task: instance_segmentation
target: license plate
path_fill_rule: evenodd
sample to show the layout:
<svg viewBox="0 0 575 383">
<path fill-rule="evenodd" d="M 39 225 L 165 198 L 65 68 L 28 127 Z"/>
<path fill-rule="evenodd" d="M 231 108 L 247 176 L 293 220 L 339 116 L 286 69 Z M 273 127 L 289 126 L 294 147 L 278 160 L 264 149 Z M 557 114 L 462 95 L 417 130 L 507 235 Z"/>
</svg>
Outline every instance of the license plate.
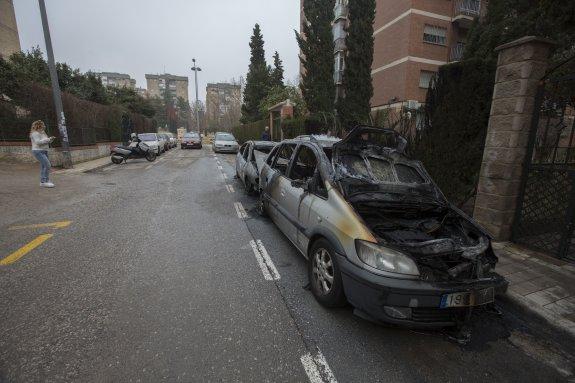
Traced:
<svg viewBox="0 0 575 383">
<path fill-rule="evenodd" d="M 462 307 L 477 306 L 486 304 L 494 301 L 494 289 L 495 288 L 491 287 L 486 289 L 475 291 L 469 292 L 465 292 L 446 294 L 443 295 L 440 302 L 440 308 L 458 307 Z"/>
</svg>

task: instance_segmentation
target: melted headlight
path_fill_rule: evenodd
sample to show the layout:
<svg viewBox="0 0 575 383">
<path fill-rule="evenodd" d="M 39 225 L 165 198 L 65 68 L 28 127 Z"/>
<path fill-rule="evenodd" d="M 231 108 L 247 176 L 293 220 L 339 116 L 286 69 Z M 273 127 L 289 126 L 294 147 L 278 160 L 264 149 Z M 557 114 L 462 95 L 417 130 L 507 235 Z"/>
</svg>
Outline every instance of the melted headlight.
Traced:
<svg viewBox="0 0 575 383">
<path fill-rule="evenodd" d="M 414 261 L 406 255 L 398 251 L 369 242 L 360 240 L 356 240 L 356 248 L 359 258 L 366 264 L 379 270 L 400 274 L 419 276 L 419 271 Z"/>
</svg>

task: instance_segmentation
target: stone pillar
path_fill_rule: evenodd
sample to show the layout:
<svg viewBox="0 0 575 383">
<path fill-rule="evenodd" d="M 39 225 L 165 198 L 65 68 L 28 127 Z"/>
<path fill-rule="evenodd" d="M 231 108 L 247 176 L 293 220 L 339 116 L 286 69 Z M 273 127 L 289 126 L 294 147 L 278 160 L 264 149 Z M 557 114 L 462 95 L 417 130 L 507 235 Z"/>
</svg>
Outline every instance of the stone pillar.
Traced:
<svg viewBox="0 0 575 383">
<path fill-rule="evenodd" d="M 474 209 L 474 218 L 498 240 L 504 241 L 510 239 L 512 226 L 518 198 L 524 162 L 538 84 L 546 71 L 550 50 L 553 45 L 551 41 L 531 36 L 527 36 L 495 48 L 499 54 L 489 122 Z"/>
</svg>

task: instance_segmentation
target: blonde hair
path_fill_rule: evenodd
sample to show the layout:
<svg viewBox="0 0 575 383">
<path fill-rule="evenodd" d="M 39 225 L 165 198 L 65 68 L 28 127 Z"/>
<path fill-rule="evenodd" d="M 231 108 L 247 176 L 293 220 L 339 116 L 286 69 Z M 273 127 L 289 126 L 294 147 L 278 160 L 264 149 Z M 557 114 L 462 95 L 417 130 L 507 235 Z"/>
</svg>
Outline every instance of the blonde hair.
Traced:
<svg viewBox="0 0 575 383">
<path fill-rule="evenodd" d="M 43 121 L 41 120 L 37 120 L 32 123 L 30 133 L 32 133 L 36 131 L 41 131 L 45 129 L 45 125 Z"/>
</svg>

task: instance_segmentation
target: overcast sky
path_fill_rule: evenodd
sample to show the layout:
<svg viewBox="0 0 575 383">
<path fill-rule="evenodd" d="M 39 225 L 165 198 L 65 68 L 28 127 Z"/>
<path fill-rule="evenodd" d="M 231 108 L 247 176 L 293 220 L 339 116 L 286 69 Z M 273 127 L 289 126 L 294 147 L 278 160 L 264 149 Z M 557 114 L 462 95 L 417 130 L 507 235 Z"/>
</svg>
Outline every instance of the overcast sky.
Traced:
<svg viewBox="0 0 575 383">
<path fill-rule="evenodd" d="M 127 73 L 137 80 L 137 87 L 146 87 L 145 73 L 166 73 L 189 76 L 189 95 L 191 100 L 195 97 L 192 73 L 189 69 L 195 56 L 202 70 L 199 74 L 200 99 L 205 100 L 205 87 L 208 82 L 221 82 L 246 75 L 249 62 L 249 41 L 255 22 L 259 23 L 263 33 L 268 64 L 272 63 L 273 52 L 277 49 L 284 63 L 286 80 L 296 80 L 298 72 L 298 49 L 293 30 L 299 27 L 299 0 L 61 0 L 46 0 L 47 10 L 56 60 L 83 70 L 104 71 Z M 45 50 L 37 0 L 14 0 L 22 50 L 26 51 L 35 45 Z"/>
</svg>

